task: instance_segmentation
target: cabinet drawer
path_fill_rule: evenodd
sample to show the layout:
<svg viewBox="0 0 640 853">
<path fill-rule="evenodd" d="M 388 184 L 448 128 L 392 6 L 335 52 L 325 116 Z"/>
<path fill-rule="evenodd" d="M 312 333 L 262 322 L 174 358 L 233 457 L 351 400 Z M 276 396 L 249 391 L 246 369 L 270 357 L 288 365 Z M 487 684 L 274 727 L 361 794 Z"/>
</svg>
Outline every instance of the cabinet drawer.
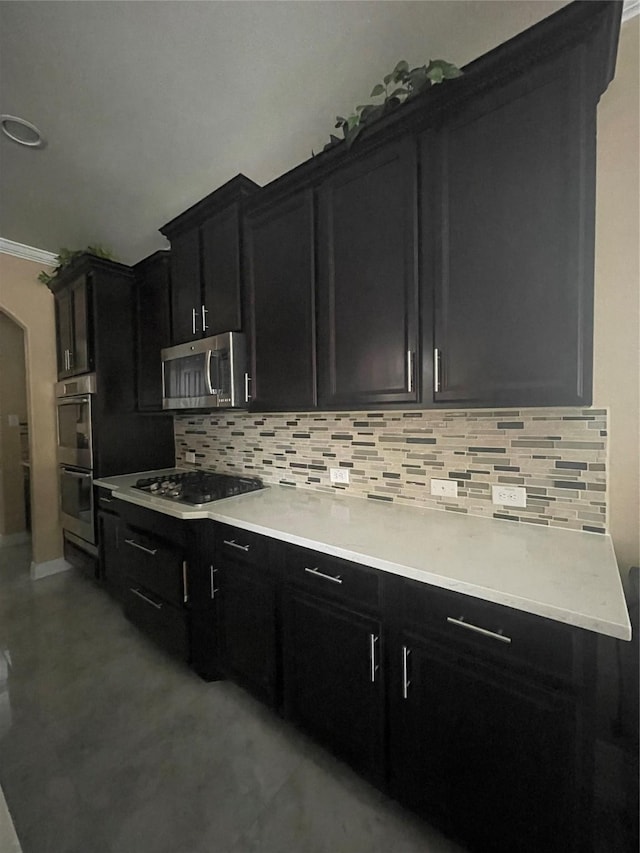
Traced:
<svg viewBox="0 0 640 853">
<path fill-rule="evenodd" d="M 225 525 L 217 525 L 216 532 L 216 554 L 218 558 L 230 558 L 234 560 L 255 565 L 266 562 L 268 554 L 268 538 L 253 532 Z"/>
<path fill-rule="evenodd" d="M 185 601 L 187 564 L 182 550 L 173 547 L 166 542 L 139 529 L 125 525 L 122 540 L 123 565 L 125 574 L 128 580 L 138 583 L 165 601 L 181 607 Z"/>
<path fill-rule="evenodd" d="M 140 585 L 130 582 L 125 586 L 124 599 L 124 612 L 128 619 L 138 627 L 158 645 L 173 654 L 186 661 L 189 657 L 189 642 L 188 619 L 186 612 L 168 604 Z"/>
<path fill-rule="evenodd" d="M 374 570 L 337 558 L 301 548 L 290 547 L 286 548 L 286 573 L 288 581 L 317 595 L 339 601 L 351 602 L 364 607 L 378 609 L 380 604 L 380 582 L 378 573 Z"/>
<path fill-rule="evenodd" d="M 436 634 L 448 645 L 458 645 L 484 659 L 493 659 L 520 664 L 569 679 L 573 666 L 573 644 L 574 630 L 557 622 L 454 592 L 445 591 L 424 584 L 403 580 L 401 596 L 401 617 L 406 629 L 417 634 Z"/>
</svg>

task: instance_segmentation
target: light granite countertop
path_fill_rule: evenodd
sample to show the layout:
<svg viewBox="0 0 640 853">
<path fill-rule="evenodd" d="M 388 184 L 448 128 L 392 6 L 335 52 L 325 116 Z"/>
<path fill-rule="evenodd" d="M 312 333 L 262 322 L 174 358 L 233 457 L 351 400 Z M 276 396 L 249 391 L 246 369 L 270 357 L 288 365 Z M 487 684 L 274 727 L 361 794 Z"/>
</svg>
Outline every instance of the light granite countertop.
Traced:
<svg viewBox="0 0 640 853">
<path fill-rule="evenodd" d="M 196 509 L 132 489 L 138 477 L 179 470 L 166 469 L 162 472 L 144 472 L 96 480 L 94 484 L 113 490 L 113 497 L 184 519 L 208 518 L 385 571 L 624 640 L 631 640 L 631 627 L 610 535 L 551 528 L 373 501 L 365 499 L 282 486 L 270 486 L 264 490 L 220 500 Z"/>
</svg>

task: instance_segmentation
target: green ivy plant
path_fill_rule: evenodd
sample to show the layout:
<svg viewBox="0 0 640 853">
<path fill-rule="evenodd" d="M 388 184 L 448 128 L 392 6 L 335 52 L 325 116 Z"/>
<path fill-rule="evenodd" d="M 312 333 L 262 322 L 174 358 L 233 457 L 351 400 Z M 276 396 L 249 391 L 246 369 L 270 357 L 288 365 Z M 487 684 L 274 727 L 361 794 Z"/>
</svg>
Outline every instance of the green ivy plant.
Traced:
<svg viewBox="0 0 640 853">
<path fill-rule="evenodd" d="M 378 83 L 373 87 L 370 97 L 375 98 L 382 97 L 382 101 L 357 106 L 354 112 L 347 117 L 337 116 L 335 128 L 341 130 L 349 148 L 364 128 L 406 101 L 416 96 L 432 85 L 460 76 L 464 73 L 455 65 L 443 59 L 430 60 L 428 64 L 410 69 L 405 59 L 398 62 L 392 72 L 385 76 L 382 83 Z M 342 141 L 341 137 L 331 134 L 330 140 L 325 146 L 325 150 Z"/>
<path fill-rule="evenodd" d="M 114 256 L 110 250 L 100 245 L 89 245 L 85 249 L 77 250 L 70 250 L 66 248 L 61 248 L 56 258 L 57 264 L 52 274 L 42 271 L 38 276 L 38 280 L 47 286 L 58 273 L 67 267 L 78 257 L 83 254 L 90 254 L 100 258 L 114 260 Z"/>
</svg>

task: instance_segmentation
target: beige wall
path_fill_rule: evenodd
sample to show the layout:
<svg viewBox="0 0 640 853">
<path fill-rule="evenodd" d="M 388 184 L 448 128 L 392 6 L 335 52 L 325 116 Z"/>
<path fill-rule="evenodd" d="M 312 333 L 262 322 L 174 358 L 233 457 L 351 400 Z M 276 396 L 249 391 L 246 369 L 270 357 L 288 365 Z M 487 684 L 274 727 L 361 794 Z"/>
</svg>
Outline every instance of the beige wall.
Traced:
<svg viewBox="0 0 640 853">
<path fill-rule="evenodd" d="M 8 535 L 26 531 L 23 491 L 23 477 L 21 439 L 21 427 L 27 420 L 26 380 L 25 363 L 25 340 L 22 328 L 0 311 L 0 535 Z"/>
<path fill-rule="evenodd" d="M 609 488 L 610 527 L 620 568 L 624 574 L 631 565 L 640 565 L 640 326 L 639 201 L 640 189 L 639 166 L 639 101 L 638 97 L 640 18 L 636 17 L 623 25 L 617 63 L 616 77 L 600 102 L 598 118 L 598 172 L 597 177 L 594 405 L 610 407 L 610 455 Z"/>
<path fill-rule="evenodd" d="M 36 280 L 43 264 L 14 257 L 0 252 L 0 308 L 23 328 L 25 336 L 28 417 L 31 431 L 32 517 L 32 538 L 33 560 L 36 564 L 62 557 L 62 541 L 59 520 L 56 453 L 56 433 L 54 399 L 54 384 L 57 378 L 56 368 L 54 308 L 53 296 L 48 289 Z"/>
</svg>

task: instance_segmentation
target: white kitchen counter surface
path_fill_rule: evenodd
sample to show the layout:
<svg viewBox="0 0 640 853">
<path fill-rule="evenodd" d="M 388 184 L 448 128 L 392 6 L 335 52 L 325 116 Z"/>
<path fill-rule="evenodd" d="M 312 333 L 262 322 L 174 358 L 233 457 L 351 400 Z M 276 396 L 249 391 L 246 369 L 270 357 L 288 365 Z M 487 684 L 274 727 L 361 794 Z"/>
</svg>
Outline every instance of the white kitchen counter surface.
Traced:
<svg viewBox="0 0 640 853">
<path fill-rule="evenodd" d="M 130 488 L 146 472 L 93 481 L 98 485 L 114 490 L 114 497 L 184 519 L 208 518 L 416 580 L 625 640 L 631 639 L 631 627 L 610 536 L 411 507 L 282 486 L 272 486 L 264 490 L 213 502 L 203 509 L 192 509 Z"/>
</svg>

